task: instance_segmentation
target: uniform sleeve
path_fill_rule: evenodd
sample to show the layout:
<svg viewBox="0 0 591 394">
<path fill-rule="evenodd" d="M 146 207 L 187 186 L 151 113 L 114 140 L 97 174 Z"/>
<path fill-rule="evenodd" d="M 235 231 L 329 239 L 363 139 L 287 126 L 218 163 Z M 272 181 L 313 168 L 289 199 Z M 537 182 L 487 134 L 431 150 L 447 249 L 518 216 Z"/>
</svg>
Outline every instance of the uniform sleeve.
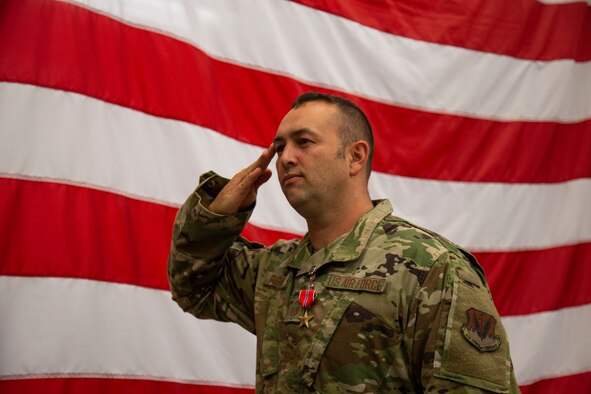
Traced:
<svg viewBox="0 0 591 394">
<path fill-rule="evenodd" d="M 173 300 L 184 310 L 199 318 L 234 322 L 254 333 L 254 291 L 260 256 L 264 251 L 262 245 L 251 243 L 239 236 L 252 211 L 242 212 L 235 215 L 218 215 L 205 209 L 228 181 L 210 172 L 202 175 L 199 185 L 180 209 L 174 222 L 172 241 L 168 264 L 168 278 Z"/>
<path fill-rule="evenodd" d="M 412 354 L 415 376 L 426 393 L 437 392 L 472 393 L 518 393 L 519 389 L 515 380 L 506 333 L 481 271 L 475 260 L 471 263 L 472 256 L 464 256 L 459 251 L 444 253 L 432 268 L 424 283 L 417 293 L 412 330 Z"/>
</svg>

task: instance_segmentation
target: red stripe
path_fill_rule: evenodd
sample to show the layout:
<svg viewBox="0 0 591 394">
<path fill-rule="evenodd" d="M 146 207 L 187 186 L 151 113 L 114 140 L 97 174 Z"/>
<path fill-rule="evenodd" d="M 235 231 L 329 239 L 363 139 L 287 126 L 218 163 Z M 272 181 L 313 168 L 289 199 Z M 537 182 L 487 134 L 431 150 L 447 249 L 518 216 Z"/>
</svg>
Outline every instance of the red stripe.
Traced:
<svg viewBox="0 0 591 394">
<path fill-rule="evenodd" d="M 106 17 L 66 3 L 24 0 L 4 2 L 4 10 L 0 15 L 0 80 L 27 83 L 76 92 L 158 116 L 182 120 L 216 130 L 232 138 L 265 148 L 274 135 L 281 116 L 285 113 L 296 95 L 310 89 L 327 90 L 297 82 L 291 79 L 214 60 L 190 45 L 162 35 L 128 26 Z M 412 177 L 443 180 L 534 183 L 557 182 L 591 176 L 591 120 L 573 124 L 557 124 L 549 122 L 501 122 L 430 113 L 391 106 L 362 98 L 349 96 L 365 110 L 374 126 L 377 150 L 373 169 L 381 172 Z"/>
<path fill-rule="evenodd" d="M 543 380 L 529 385 L 521 386 L 520 387 L 522 394 L 546 394 L 569 393 L 589 393 L 591 389 L 591 372 L 588 372 L 580 374 L 567 376 Z"/>
<path fill-rule="evenodd" d="M 235 388 L 219 386 L 185 384 L 179 383 L 132 379 L 80 378 L 41 378 L 35 379 L 0 380 L 0 392 L 8 394 L 35 394 L 39 393 L 50 394 L 61 394 L 96 393 L 123 394 L 139 392 L 146 394 L 158 394 L 162 393 L 179 394 L 191 393 L 212 394 L 241 394 L 254 393 L 254 389 Z M 529 385 L 519 386 L 523 394 L 585 393 L 591 386 L 591 372 L 543 380 Z"/>
<path fill-rule="evenodd" d="M 253 394 L 255 389 L 237 388 L 206 385 L 188 384 L 148 380 L 107 378 L 87 378 L 77 377 L 75 378 L 44 378 L 34 379 L 0 380 L 0 392 L 7 394 L 17 393 L 22 394 L 77 394 L 81 393 L 94 394 L 126 394 L 130 393 L 157 394 L 165 393 L 170 394 L 187 394 L 191 393 L 210 394 Z"/>
<path fill-rule="evenodd" d="M 474 253 L 483 267 L 496 305 L 499 312 L 502 316 L 533 313 L 559 309 L 568 306 L 581 305 L 591 303 L 591 288 L 588 283 L 591 276 L 591 242 L 540 250 L 505 253 Z"/>
<path fill-rule="evenodd" d="M 470 1 L 384 0 L 368 2 L 364 0 L 343 1 L 335 0 L 292 0 L 292 1 L 334 14 L 382 31 L 419 40 L 534 60 L 574 59 L 578 61 L 591 61 L 591 8 L 583 2 L 564 4 L 544 4 L 534 0 L 506 1 Z"/>
<path fill-rule="evenodd" d="M 131 284 L 161 289 L 168 289 L 167 274 L 167 260 L 176 209 L 87 188 L 59 184 L 0 178 L 0 223 L 5 224 L 0 227 L 0 274 L 8 275 L 73 277 Z"/>
<path fill-rule="evenodd" d="M 166 268 L 172 225 L 177 209 L 132 199 L 111 193 L 74 186 L 50 183 L 0 178 L 0 223 L 11 223 L 0 228 L 0 274 L 26 276 L 52 276 L 84 278 L 137 285 L 168 290 Z M 591 243 L 581 244 L 537 251 L 505 253 L 476 253 L 485 270 L 492 292 L 501 315 L 526 314 L 591 303 L 591 289 L 586 282 L 591 275 L 591 266 L 580 262 L 591 261 Z M 249 225 L 245 235 L 262 234 L 267 245 L 279 238 L 292 238 L 289 234 L 273 232 Z M 260 240 L 257 235 L 251 239 Z"/>
<path fill-rule="evenodd" d="M 258 242 L 268 246 L 273 244 L 279 240 L 283 239 L 288 240 L 295 238 L 302 238 L 302 236 L 298 234 L 293 234 L 285 232 L 270 230 L 255 226 L 249 223 L 248 222 L 242 233 L 242 234 L 246 239 Z"/>
</svg>

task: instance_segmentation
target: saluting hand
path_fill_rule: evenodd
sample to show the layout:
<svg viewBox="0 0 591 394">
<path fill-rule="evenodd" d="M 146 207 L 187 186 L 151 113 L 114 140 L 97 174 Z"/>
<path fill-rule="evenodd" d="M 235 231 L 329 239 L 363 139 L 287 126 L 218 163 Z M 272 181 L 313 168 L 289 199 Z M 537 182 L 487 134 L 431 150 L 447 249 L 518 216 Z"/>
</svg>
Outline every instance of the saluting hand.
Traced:
<svg viewBox="0 0 591 394">
<path fill-rule="evenodd" d="M 272 172 L 268 167 L 275 153 L 275 148 L 272 143 L 261 155 L 258 159 L 247 167 L 235 174 L 225 187 L 223 188 L 213 202 L 209 205 L 208 209 L 212 212 L 225 215 L 233 214 L 246 209 L 255 202 L 258 188 L 270 179 Z"/>
</svg>

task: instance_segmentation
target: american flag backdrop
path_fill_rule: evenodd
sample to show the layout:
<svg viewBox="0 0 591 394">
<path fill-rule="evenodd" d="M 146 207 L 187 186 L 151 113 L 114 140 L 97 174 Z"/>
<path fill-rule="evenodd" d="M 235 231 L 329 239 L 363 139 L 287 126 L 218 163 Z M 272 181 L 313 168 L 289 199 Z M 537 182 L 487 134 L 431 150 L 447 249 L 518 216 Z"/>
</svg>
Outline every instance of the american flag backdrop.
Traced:
<svg viewBox="0 0 591 394">
<path fill-rule="evenodd" d="M 236 325 L 198 320 L 184 313 L 170 300 L 165 269 L 175 212 L 196 185 L 200 174 L 211 169 L 228 177 L 255 159 L 274 136 L 278 124 L 297 94 L 313 89 L 352 98 L 367 114 L 375 130 L 376 152 L 370 186 L 372 198 L 391 198 L 396 214 L 436 231 L 474 252 L 484 268 L 498 309 L 509 334 L 516 376 L 524 393 L 591 393 L 591 1 L 571 0 L 296 0 L 1 0 L 0 11 L 0 393 L 253 393 L 256 338 Z M 260 190 L 257 208 L 243 234 L 266 244 L 306 232 L 305 222 L 287 205 L 275 177 Z"/>
</svg>

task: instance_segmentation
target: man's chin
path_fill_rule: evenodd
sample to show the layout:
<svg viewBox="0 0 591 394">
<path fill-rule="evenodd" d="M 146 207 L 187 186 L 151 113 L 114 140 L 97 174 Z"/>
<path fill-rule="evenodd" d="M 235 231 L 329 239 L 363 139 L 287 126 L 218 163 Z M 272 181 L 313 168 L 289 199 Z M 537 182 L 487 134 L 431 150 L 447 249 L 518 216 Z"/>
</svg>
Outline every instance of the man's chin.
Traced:
<svg viewBox="0 0 591 394">
<path fill-rule="evenodd" d="M 296 211 L 300 212 L 301 209 L 306 205 L 307 201 L 307 199 L 301 194 L 303 193 L 299 193 L 294 190 L 283 190 L 283 192 L 288 202 Z"/>
</svg>

